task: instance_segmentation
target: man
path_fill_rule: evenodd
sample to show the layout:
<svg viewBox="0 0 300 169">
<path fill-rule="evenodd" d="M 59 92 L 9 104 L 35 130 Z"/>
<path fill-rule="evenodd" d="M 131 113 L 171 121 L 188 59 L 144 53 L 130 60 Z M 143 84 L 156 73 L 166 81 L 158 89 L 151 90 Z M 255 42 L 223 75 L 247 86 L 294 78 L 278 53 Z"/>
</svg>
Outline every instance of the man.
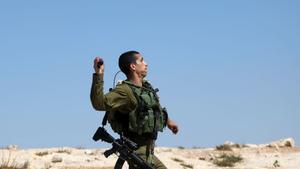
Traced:
<svg viewBox="0 0 300 169">
<path fill-rule="evenodd" d="M 156 93 L 157 91 L 153 89 L 150 83 L 144 80 L 147 74 L 148 66 L 140 53 L 136 51 L 129 51 L 122 54 L 119 58 L 119 66 L 122 72 L 126 75 L 127 79 L 106 94 L 103 93 L 103 89 L 104 63 L 100 67 L 98 62 L 103 62 L 101 58 L 97 57 L 94 60 L 94 68 L 95 72 L 93 75 L 93 81 L 90 95 L 92 104 L 95 109 L 101 111 L 109 111 L 108 120 L 111 126 L 114 131 L 127 137 L 139 145 L 139 149 L 134 152 L 155 168 L 160 169 L 166 169 L 166 167 L 154 154 L 154 146 L 158 131 L 163 131 L 163 129 L 166 125 L 175 135 L 179 129 L 176 123 L 169 118 L 165 108 L 161 107 L 158 97 Z M 138 168 L 133 163 L 129 162 L 129 168 L 131 169 Z"/>
</svg>

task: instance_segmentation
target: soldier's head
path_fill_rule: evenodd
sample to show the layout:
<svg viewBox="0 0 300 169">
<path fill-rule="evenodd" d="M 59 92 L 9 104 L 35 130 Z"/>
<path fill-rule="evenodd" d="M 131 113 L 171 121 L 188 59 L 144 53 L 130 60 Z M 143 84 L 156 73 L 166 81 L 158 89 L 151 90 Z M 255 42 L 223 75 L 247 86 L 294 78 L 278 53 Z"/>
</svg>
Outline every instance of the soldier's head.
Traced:
<svg viewBox="0 0 300 169">
<path fill-rule="evenodd" d="M 140 77 L 142 78 L 146 76 L 147 74 L 147 70 L 148 66 L 146 62 L 144 60 L 142 56 L 139 52 L 135 51 L 128 51 L 120 55 L 119 60 L 119 67 L 124 74 L 129 78 L 134 74 L 136 74 Z"/>
</svg>

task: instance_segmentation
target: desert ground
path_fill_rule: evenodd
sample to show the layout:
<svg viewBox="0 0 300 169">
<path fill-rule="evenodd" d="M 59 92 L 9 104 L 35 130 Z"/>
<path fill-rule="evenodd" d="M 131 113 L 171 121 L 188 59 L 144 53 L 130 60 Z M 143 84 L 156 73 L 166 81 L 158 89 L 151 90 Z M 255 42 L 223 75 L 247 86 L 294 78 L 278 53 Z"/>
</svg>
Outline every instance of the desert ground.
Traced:
<svg viewBox="0 0 300 169">
<path fill-rule="evenodd" d="M 295 146 L 295 141 L 291 138 L 286 139 L 278 140 L 270 143 L 258 145 L 252 144 L 241 144 L 233 143 L 228 141 L 213 148 L 189 148 L 179 147 L 175 148 L 163 147 L 157 147 L 154 152 L 169 169 L 219 169 L 223 168 L 242 169 L 300 169 L 300 148 Z M 113 169 L 115 163 L 117 159 L 117 155 L 112 155 L 106 159 L 102 152 L 110 148 L 100 149 L 90 149 L 66 147 L 30 149 L 22 149 L 15 145 L 10 145 L 0 149 L 0 169 L 83 169 Z M 126 162 L 123 168 L 128 168 Z"/>
</svg>

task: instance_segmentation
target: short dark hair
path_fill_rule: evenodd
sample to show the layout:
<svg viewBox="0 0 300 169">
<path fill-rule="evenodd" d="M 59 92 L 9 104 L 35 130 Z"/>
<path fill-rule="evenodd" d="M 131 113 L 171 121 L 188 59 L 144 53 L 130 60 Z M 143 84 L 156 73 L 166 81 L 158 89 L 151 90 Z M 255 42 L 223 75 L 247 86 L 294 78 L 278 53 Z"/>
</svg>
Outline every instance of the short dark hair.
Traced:
<svg viewBox="0 0 300 169">
<path fill-rule="evenodd" d="M 119 67 L 122 72 L 127 76 L 130 74 L 130 64 L 135 63 L 137 58 L 135 55 L 140 53 L 136 51 L 128 51 L 120 55 L 119 60 Z"/>
</svg>

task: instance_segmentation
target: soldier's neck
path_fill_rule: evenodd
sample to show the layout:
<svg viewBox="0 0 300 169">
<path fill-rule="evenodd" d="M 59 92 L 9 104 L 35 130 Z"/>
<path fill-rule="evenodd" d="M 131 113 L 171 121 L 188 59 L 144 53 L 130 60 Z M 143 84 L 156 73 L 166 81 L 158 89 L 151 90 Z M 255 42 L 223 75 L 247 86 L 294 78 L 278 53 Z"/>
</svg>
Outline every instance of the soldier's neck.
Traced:
<svg viewBox="0 0 300 169">
<path fill-rule="evenodd" d="M 142 87 L 143 78 L 133 75 L 133 76 L 128 79 L 128 80 L 134 84 L 134 85 Z"/>
</svg>

